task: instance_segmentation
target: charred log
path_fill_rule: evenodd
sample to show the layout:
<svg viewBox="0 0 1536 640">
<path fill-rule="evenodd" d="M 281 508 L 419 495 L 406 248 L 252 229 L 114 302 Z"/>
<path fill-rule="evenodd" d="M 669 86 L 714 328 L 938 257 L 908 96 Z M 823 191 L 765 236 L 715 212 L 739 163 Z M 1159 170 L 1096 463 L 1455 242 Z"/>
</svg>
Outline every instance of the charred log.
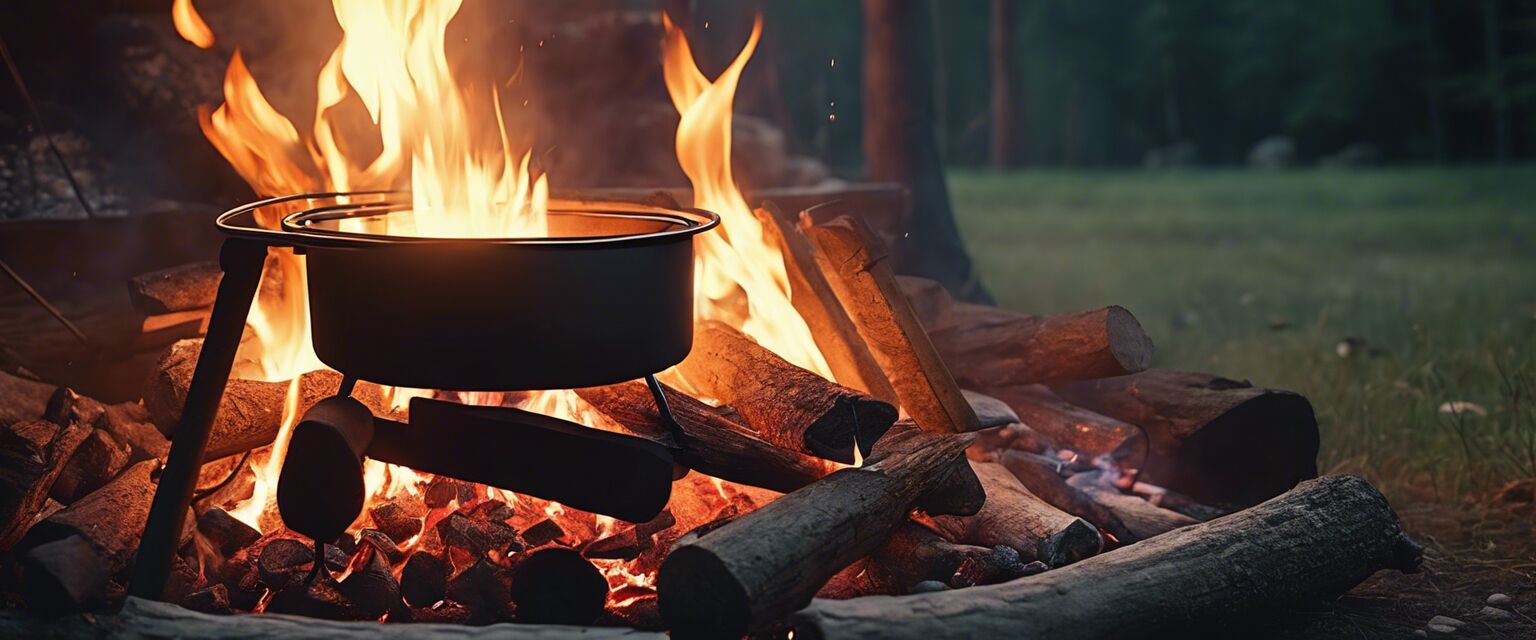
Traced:
<svg viewBox="0 0 1536 640">
<path fill-rule="evenodd" d="M 1114 514 L 1137 540 L 1145 540 L 1182 527 L 1198 524 L 1198 520 L 1171 510 L 1161 508 L 1137 496 L 1122 493 L 1102 481 L 1100 472 L 1086 472 L 1073 475 L 1067 482 L 1073 487 L 1083 492 L 1092 500 Z"/>
<path fill-rule="evenodd" d="M 0 428 L 0 549 L 9 549 L 26 533 L 46 501 L 51 487 L 63 470 L 64 464 L 90 433 L 88 428 L 75 425 L 61 426 L 42 420 L 30 420 Z"/>
<path fill-rule="evenodd" d="M 1232 623 L 1256 621 L 1338 595 L 1381 569 L 1417 570 L 1421 550 L 1403 532 L 1395 514 L 1378 491 L 1358 477 L 1336 476 L 1306 482 L 1284 495 L 1235 515 L 1183 529 L 1063 568 L 1004 584 L 904 597 L 873 597 L 842 601 L 816 601 L 789 620 L 798 638 L 866 637 L 915 638 L 1037 637 L 1067 640 L 1112 637 L 1152 638 L 1191 634 L 1230 635 Z"/>
</svg>

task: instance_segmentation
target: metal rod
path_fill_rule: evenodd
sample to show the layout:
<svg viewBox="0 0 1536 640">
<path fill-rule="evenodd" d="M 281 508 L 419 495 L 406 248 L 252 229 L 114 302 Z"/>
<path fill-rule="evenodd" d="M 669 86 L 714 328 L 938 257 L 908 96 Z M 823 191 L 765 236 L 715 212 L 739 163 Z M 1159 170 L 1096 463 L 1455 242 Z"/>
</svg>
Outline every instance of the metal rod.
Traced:
<svg viewBox="0 0 1536 640">
<path fill-rule="evenodd" d="M 2 37 L 0 37 L 0 55 L 8 69 L 21 96 L 28 108 L 36 126 L 68 181 L 77 200 L 84 210 L 88 218 L 95 218 L 96 216 L 73 172 L 60 151 L 42 118 L 41 114 L 26 85 L 22 75 Z"/>
<path fill-rule="evenodd" d="M 338 397 L 344 397 L 351 396 L 359 379 L 354 376 L 349 375 L 345 375 L 335 395 Z"/>
<path fill-rule="evenodd" d="M 660 416 L 670 435 L 674 438 L 680 438 L 684 436 L 683 430 L 673 415 L 660 383 L 653 374 L 644 377 L 648 388 L 653 396 Z"/>
<path fill-rule="evenodd" d="M 48 313 L 71 333 L 83 344 L 87 346 L 92 346 L 90 339 L 73 323 L 55 307 L 39 292 L 7 263 L 0 258 L 0 267 L 11 280 L 21 288 Z"/>
<path fill-rule="evenodd" d="M 172 445 L 158 485 L 140 544 L 130 588 L 130 595 L 156 600 L 162 597 L 214 420 L 227 384 L 249 311 L 257 293 L 267 252 L 266 245 L 245 239 L 231 238 L 224 241 L 220 257 L 224 275 L 220 283 L 205 339 L 172 441 Z"/>
</svg>

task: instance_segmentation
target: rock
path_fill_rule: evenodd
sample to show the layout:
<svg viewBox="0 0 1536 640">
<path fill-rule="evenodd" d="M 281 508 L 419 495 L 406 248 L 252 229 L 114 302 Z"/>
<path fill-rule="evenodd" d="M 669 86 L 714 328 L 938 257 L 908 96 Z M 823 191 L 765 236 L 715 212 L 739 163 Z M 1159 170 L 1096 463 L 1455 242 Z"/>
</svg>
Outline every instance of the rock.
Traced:
<svg viewBox="0 0 1536 640">
<path fill-rule="evenodd" d="M 924 580 L 916 584 L 910 589 L 909 593 L 914 594 L 928 593 L 932 592 L 945 591 L 950 589 L 949 585 L 937 580 Z"/>
<path fill-rule="evenodd" d="M 1492 606 L 1486 606 L 1479 611 L 1480 616 L 1487 619 L 1500 620 L 1512 618 L 1514 616 L 1510 611 Z"/>
<path fill-rule="evenodd" d="M 1503 593 L 1493 593 L 1486 600 L 1486 604 L 1494 606 L 1503 606 L 1512 603 L 1513 598 Z"/>
<path fill-rule="evenodd" d="M 1426 627 L 1431 631 L 1447 635 L 1454 634 L 1458 628 L 1450 625 L 1437 624 L 1430 624 Z"/>
<path fill-rule="evenodd" d="M 1464 621 L 1446 616 L 1440 615 L 1436 615 L 1429 620 L 1428 625 L 1445 625 L 1458 628 L 1466 624 Z"/>
<path fill-rule="evenodd" d="M 1248 165 L 1252 168 L 1266 170 L 1277 170 L 1287 168 L 1293 165 L 1296 159 L 1296 149 L 1294 141 L 1285 136 L 1271 136 L 1260 141 L 1252 147 L 1248 155 Z"/>
</svg>

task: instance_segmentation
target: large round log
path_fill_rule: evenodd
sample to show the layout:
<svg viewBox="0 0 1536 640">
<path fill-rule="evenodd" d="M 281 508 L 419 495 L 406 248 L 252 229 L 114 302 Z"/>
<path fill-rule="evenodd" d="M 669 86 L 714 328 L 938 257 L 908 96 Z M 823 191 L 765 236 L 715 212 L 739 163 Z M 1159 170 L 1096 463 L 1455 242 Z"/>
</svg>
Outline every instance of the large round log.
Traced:
<svg viewBox="0 0 1536 640">
<path fill-rule="evenodd" d="M 1139 478 L 1216 506 L 1251 505 L 1284 492 L 1301 480 L 1316 477 L 1319 434 L 1313 408 L 1305 398 L 1293 392 L 1255 387 L 1251 384 L 1206 374 L 1165 370 L 1151 370 L 1137 374 L 1057 386 L 1054 391 L 1072 404 L 1139 426 L 1147 432 L 1150 451 Z"/>
<path fill-rule="evenodd" d="M 901 597 L 877 596 L 841 601 L 816 601 L 789 619 L 796 638 L 860 638 L 922 639 L 1012 637 L 1069 640 L 1107 638 L 1157 638 L 1204 634 L 1231 635 L 1231 624 L 1259 620 L 1338 595 L 1381 569 L 1417 570 L 1421 549 L 1407 537 L 1387 500 L 1364 480 L 1349 476 L 1334 476 L 1307 482 L 1282 496 L 1238 514 L 1178 530 L 1053 571 L 997 585 Z"/>
</svg>

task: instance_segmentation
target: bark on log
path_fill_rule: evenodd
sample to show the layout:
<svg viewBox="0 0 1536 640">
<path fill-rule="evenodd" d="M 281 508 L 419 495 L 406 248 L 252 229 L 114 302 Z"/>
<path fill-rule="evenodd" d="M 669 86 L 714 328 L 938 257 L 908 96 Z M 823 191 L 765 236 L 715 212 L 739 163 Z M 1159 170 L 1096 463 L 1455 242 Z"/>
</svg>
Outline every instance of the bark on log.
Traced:
<svg viewBox="0 0 1536 640">
<path fill-rule="evenodd" d="M 1150 452 L 1140 478 L 1182 493 L 1214 506 L 1250 505 L 1286 491 L 1299 481 L 1316 476 L 1319 435 L 1312 407 L 1305 398 L 1292 392 L 1267 389 L 1206 374 L 1152 369 L 1139 374 L 1058 386 L 1054 390 L 1069 402 L 1144 428 L 1149 438 Z"/>
<path fill-rule="evenodd" d="M 812 241 L 821 270 L 827 274 L 837 296 L 854 321 L 864 342 L 868 345 L 897 393 L 902 408 L 924 429 L 937 432 L 969 432 L 979 428 L 978 420 L 903 294 L 883 251 L 874 245 L 869 234 L 855 218 L 841 217 L 823 224 L 808 227 L 809 218 L 802 217 L 801 229 Z"/>
<path fill-rule="evenodd" d="M 214 302 L 218 285 L 224 273 L 216 262 L 199 262 L 142 274 L 131 279 L 129 283 L 130 299 L 135 308 L 147 315 L 153 315 L 184 311 L 211 306 Z"/>
<path fill-rule="evenodd" d="M 693 351 L 677 369 L 700 393 L 718 399 L 736 410 L 744 422 L 763 439 L 782 448 L 845 463 L 854 463 L 856 444 L 861 458 L 870 456 L 870 448 L 897 418 L 897 408 L 867 394 L 837 384 L 791 364 L 739 332 L 720 322 L 706 322 L 696 330 Z"/>
<path fill-rule="evenodd" d="M 660 609 L 675 637 L 737 637 L 773 622 L 810 601 L 815 592 L 839 570 L 878 548 L 895 528 L 906 522 L 908 512 L 924 493 L 938 486 L 934 481 L 951 472 L 971 473 L 962 456 L 971 438 L 967 435 L 927 433 L 902 423 L 877 444 L 872 463 L 860 468 L 844 469 L 774 501 L 719 528 L 679 542 L 660 567 L 657 581 Z"/>
<path fill-rule="evenodd" d="M 34 420 L 10 425 L 0 430 L 0 549 L 10 549 L 25 534 L 46 501 L 51 487 L 63 470 L 65 462 L 88 436 L 90 428 L 78 425 L 61 426 L 42 420 Z"/>
<path fill-rule="evenodd" d="M 986 491 L 986 502 L 977 514 L 969 516 L 940 516 L 933 519 L 947 539 L 962 543 L 985 546 L 1005 545 L 1014 548 L 1026 560 L 1040 560 L 1053 567 L 1069 565 L 1098 553 L 1104 545 L 1096 527 L 1080 518 L 1063 512 L 1031 493 L 1008 469 L 997 463 L 974 461 L 970 464 Z"/>
<path fill-rule="evenodd" d="M 900 401 L 894 389 L 867 346 L 859 335 L 855 324 L 837 298 L 830 282 L 815 261 L 814 251 L 808 239 L 770 205 L 754 211 L 764 229 L 766 237 L 781 249 L 791 290 L 791 302 L 808 326 L 819 350 L 826 359 L 837 383 L 862 391 L 888 403 L 895 404 Z"/>
<path fill-rule="evenodd" d="M 130 458 L 130 448 L 103 429 L 90 429 L 86 437 L 68 459 L 49 491 L 49 496 L 65 504 L 70 504 L 107 483 L 128 465 Z"/>
<path fill-rule="evenodd" d="M 1117 542 L 1128 543 L 1139 540 L 1111 509 L 1095 500 L 1087 493 L 1069 484 L 1063 475 L 1060 461 L 1023 451 L 1002 451 L 997 453 L 997 461 L 1006 468 L 1031 492 L 1049 504 L 1069 514 L 1083 518 L 1105 532 Z"/>
<path fill-rule="evenodd" d="M 6 427 L 19 422 L 37 420 L 44 415 L 49 398 L 56 392 L 57 386 L 19 377 L 0 370 L 0 427 Z"/>
<path fill-rule="evenodd" d="M 271 444 L 279 429 L 289 383 L 231 379 L 227 386 L 212 428 L 204 459 L 212 460 Z M 177 341 L 160 362 L 158 373 L 151 382 L 145 398 L 150 420 L 166 437 L 173 438 L 202 344 L 201 339 Z M 323 370 L 304 374 L 301 380 L 300 414 L 320 400 L 335 394 L 343 377 L 335 371 Z M 363 382 L 358 384 L 353 395 L 377 415 L 389 415 L 388 405 L 380 388 L 374 384 Z"/>
<path fill-rule="evenodd" d="M 653 398 L 643 382 L 632 381 L 622 384 L 575 390 L 581 398 L 632 433 L 668 445 L 677 461 L 690 468 L 724 480 L 784 492 L 792 491 L 826 475 L 832 468 L 825 462 L 766 442 L 748 428 L 734 421 L 725 410 L 712 407 L 674 389 L 664 386 L 670 409 L 682 430 L 682 434 L 670 434 L 662 423 Z"/>
<path fill-rule="evenodd" d="M 841 601 L 816 601 L 789 620 L 798 639 L 873 637 L 927 639 L 993 637 L 1023 637 L 1068 640 L 1104 638 L 1155 638 L 1206 634 L 1231 635 L 1234 622 L 1251 624 L 1338 595 L 1383 568 L 1416 571 L 1420 550 L 1405 534 L 1385 498 L 1367 483 L 1356 477 L 1336 476 L 1306 482 L 1284 495 L 1241 513 L 1174 532 L 1089 559 L 1074 565 L 999 585 L 903 597 L 872 597 Z"/>
<path fill-rule="evenodd" d="M 1106 456 L 1127 471 L 1140 467 L 1144 462 L 1148 448 L 1146 433 L 1135 425 L 1090 411 L 1067 402 L 1045 386 L 1032 384 L 997 388 L 990 392 L 1014 409 L 1022 422 L 1050 440 L 1056 447 L 1068 449 L 1089 459 Z"/>
<path fill-rule="evenodd" d="M 374 621 L 346 622 L 270 613 L 261 615 L 221 616 L 198 613 L 175 605 L 129 597 L 116 621 L 114 637 L 130 640 L 174 640 L 193 637 L 226 640 L 287 640 L 293 638 L 310 638 L 318 640 L 501 640 L 666 640 L 666 634 L 619 628 L 582 627 L 501 623 L 483 626 L 431 623 L 405 624 L 380 624 Z"/>
<path fill-rule="evenodd" d="M 131 467 L 105 486 L 35 525 L 21 541 L 23 547 L 32 548 L 73 535 L 79 535 L 92 545 L 108 575 L 116 575 L 130 564 L 137 550 L 156 486 L 151 476 L 160 464 L 154 461 L 143 461 Z M 189 508 L 184 517 L 181 541 L 191 536 L 193 520 Z"/>
<path fill-rule="evenodd" d="M 1059 315 L 1031 316 L 1003 309 L 955 301 L 934 281 L 917 278 L 903 278 L 901 283 L 937 349 L 950 364 L 960 384 L 986 392 L 1003 385 L 1095 379 L 1137 372 L 1150 367 L 1153 344 L 1134 316 L 1119 305 Z"/>
<path fill-rule="evenodd" d="M 1182 527 L 1198 524 L 1198 520 L 1176 512 L 1159 507 L 1138 496 L 1124 494 L 1103 482 L 1101 472 L 1086 472 L 1077 474 L 1068 480 L 1069 485 L 1083 492 L 1093 500 L 1113 513 L 1137 540 L 1145 540 Z"/>
</svg>

